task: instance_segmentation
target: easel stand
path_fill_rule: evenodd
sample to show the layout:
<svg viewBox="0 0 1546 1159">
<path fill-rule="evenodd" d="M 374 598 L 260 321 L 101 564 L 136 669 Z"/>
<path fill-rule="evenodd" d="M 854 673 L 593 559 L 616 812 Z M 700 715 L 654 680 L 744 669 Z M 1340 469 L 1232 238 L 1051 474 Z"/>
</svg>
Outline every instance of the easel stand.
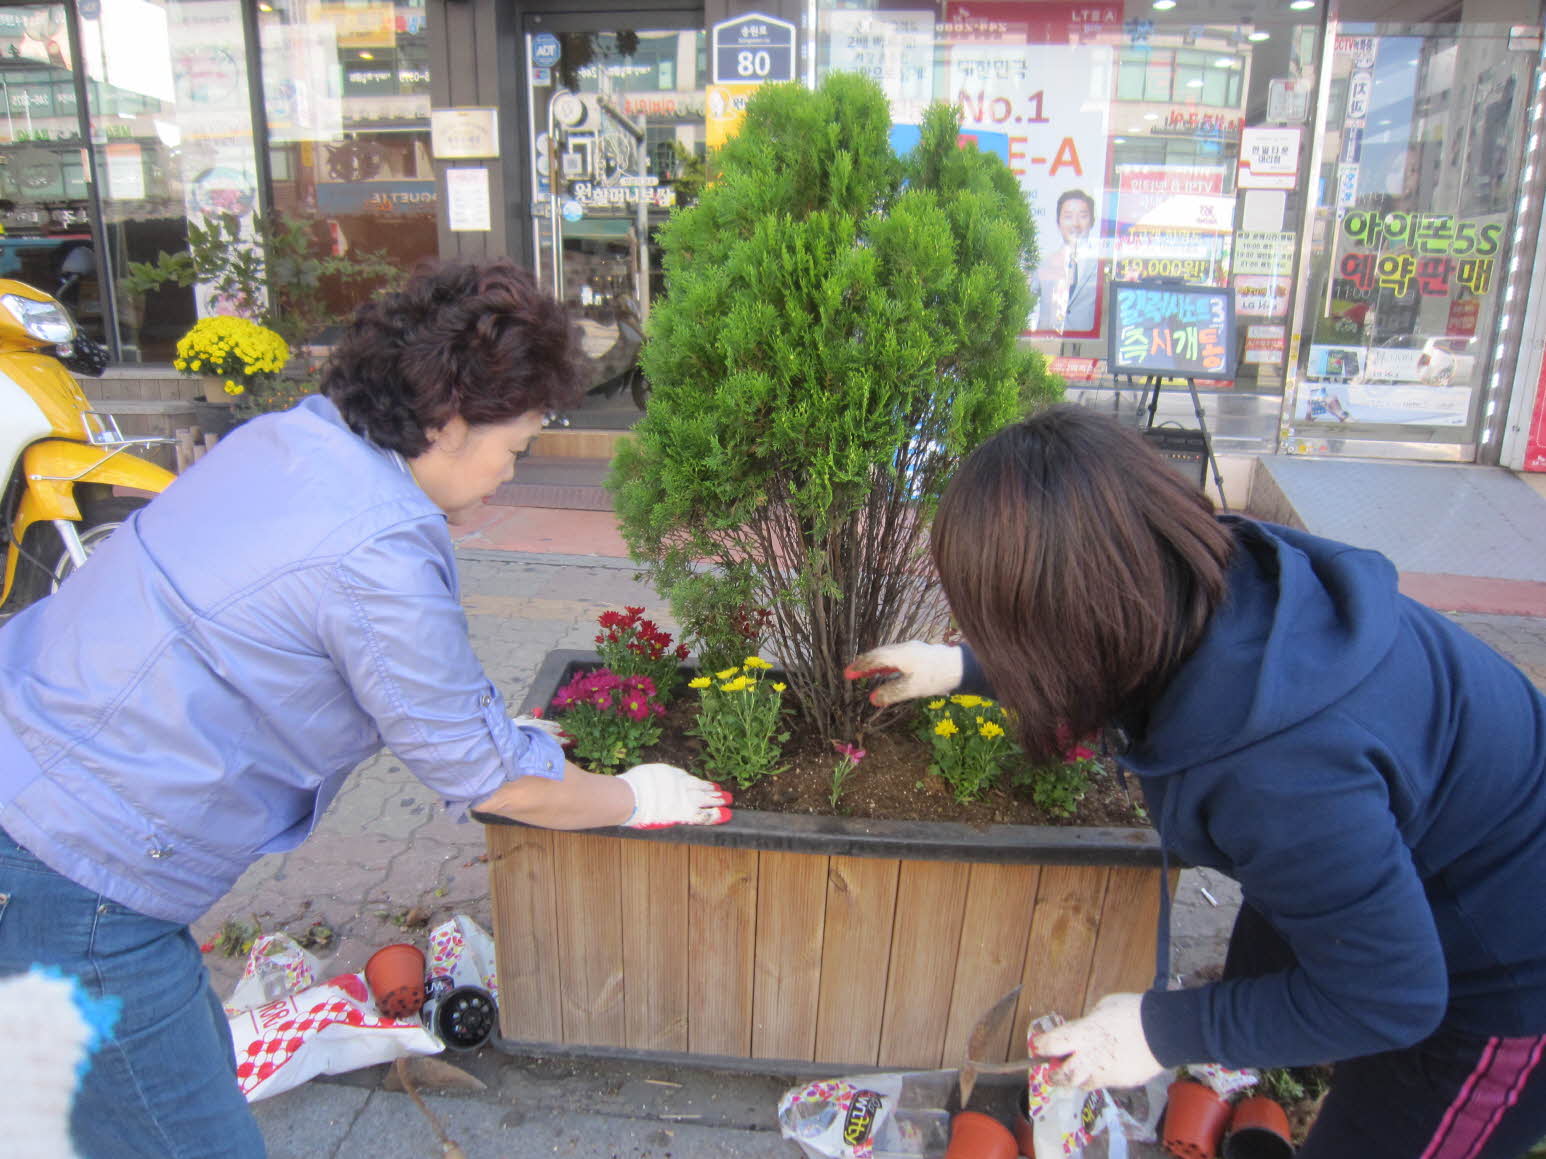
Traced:
<svg viewBox="0 0 1546 1159">
<path fill-rule="evenodd" d="M 1212 448 L 1211 437 L 1207 428 L 1205 415 L 1193 377 L 1186 377 L 1185 380 L 1193 405 L 1199 432 L 1201 433 L 1206 463 L 1211 473 L 1219 497 L 1220 509 L 1224 514 L 1230 512 L 1219 467 Z M 1144 429 L 1151 430 L 1155 428 L 1161 381 L 1164 376 L 1150 375 L 1145 380 L 1139 397 L 1138 410 L 1142 411 L 1147 397 L 1148 415 Z M 1132 376 L 1127 376 L 1128 384 L 1132 384 Z"/>
</svg>

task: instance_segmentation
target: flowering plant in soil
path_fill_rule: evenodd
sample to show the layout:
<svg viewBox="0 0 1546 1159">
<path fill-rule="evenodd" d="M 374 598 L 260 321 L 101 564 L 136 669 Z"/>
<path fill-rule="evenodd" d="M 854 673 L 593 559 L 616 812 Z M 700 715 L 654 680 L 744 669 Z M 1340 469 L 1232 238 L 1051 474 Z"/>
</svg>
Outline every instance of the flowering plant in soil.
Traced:
<svg viewBox="0 0 1546 1159">
<path fill-rule="evenodd" d="M 790 734 L 779 730 L 786 684 L 761 680 L 764 673 L 773 666 L 757 656 L 749 656 L 739 665 L 691 680 L 688 686 L 699 691 L 701 700 L 697 721 L 689 731 L 705 741 L 704 768 L 716 779 L 729 777 L 743 788 L 761 778 L 780 772 L 781 746 Z"/>
<path fill-rule="evenodd" d="M 965 802 L 977 799 L 985 794 L 1003 770 L 1004 763 L 1021 752 L 1006 730 L 1007 717 L 1003 709 L 994 701 L 973 694 L 958 694 L 927 701 L 923 707 L 921 732 L 933 747 L 930 769 L 951 785 L 957 800 Z"/>
<path fill-rule="evenodd" d="M 651 620 L 644 618 L 642 607 L 625 606 L 624 612 L 606 611 L 597 618 L 602 631 L 595 636 L 598 654 L 608 669 L 617 676 L 646 676 L 652 681 L 653 693 L 663 702 L 669 699 L 678 679 L 678 664 L 688 658 L 689 652 L 685 643 L 671 649 L 672 635 L 662 630 Z"/>
<path fill-rule="evenodd" d="M 849 742 L 833 741 L 833 746 L 839 755 L 838 763 L 833 767 L 831 790 L 829 801 L 831 807 L 836 812 L 842 795 L 848 784 L 849 779 L 860 763 L 867 755 L 866 751 Z"/>
<path fill-rule="evenodd" d="M 639 763 L 643 749 L 659 740 L 661 729 L 657 719 L 665 713 L 664 705 L 657 700 L 654 682 L 645 675 L 621 676 L 604 667 L 579 675 L 558 690 L 551 703 L 566 734 L 572 739 L 575 761 L 594 771 L 607 771 Z"/>
</svg>

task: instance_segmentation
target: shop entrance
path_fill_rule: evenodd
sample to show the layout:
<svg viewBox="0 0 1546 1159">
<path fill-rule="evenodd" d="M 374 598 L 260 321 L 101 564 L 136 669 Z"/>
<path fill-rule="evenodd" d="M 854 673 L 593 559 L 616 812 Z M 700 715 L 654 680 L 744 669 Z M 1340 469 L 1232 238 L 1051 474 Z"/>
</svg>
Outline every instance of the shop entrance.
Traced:
<svg viewBox="0 0 1546 1159">
<path fill-rule="evenodd" d="M 1508 386 L 1500 372 L 1518 335 L 1506 300 L 1514 232 L 1526 169 L 1526 132 L 1539 42 L 1507 27 L 1482 24 L 1344 23 L 1336 27 L 1327 51 L 1331 85 L 1325 111 L 1318 201 L 1314 204 L 1297 387 L 1289 402 L 1284 450 L 1301 453 L 1472 461 L 1478 457 L 1485 424 Z"/>
<path fill-rule="evenodd" d="M 535 268 L 544 286 L 568 306 L 580 323 L 591 364 L 589 394 L 569 420 L 581 428 L 626 429 L 641 415 L 650 386 L 636 364 L 651 301 L 663 288 L 655 233 L 674 207 L 692 203 L 704 180 L 706 40 L 701 9 L 647 13 L 527 14 L 524 25 L 525 72 L 530 120 L 527 137 L 533 193 L 530 225 Z"/>
</svg>

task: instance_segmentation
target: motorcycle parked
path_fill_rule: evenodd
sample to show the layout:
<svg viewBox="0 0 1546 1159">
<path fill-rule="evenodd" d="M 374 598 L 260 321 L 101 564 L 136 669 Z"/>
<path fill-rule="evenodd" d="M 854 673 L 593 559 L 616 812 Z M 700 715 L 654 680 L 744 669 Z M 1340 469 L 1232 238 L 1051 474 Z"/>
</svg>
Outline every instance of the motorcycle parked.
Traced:
<svg viewBox="0 0 1546 1159">
<path fill-rule="evenodd" d="M 78 337 L 72 317 L 56 299 L 22 282 L 0 278 L 0 486 L 0 543 L 5 549 L 3 578 L 0 582 L 0 615 L 13 613 L 50 594 L 148 498 L 113 495 L 115 485 L 159 493 L 176 478 L 170 472 L 129 452 L 131 448 L 175 442 L 168 438 L 124 438 L 113 415 L 94 410 L 68 366 L 99 375 L 105 362 L 101 348 Z"/>
</svg>

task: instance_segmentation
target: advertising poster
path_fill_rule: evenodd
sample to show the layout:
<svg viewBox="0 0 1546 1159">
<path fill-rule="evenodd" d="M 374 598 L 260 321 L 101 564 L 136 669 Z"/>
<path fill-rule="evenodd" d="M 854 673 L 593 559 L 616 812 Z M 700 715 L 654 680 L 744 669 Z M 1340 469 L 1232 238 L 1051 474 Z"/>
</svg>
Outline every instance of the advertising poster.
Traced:
<svg viewBox="0 0 1546 1159">
<path fill-rule="evenodd" d="M 1472 355 L 1450 351 L 1446 342 L 1430 339 L 1418 348 L 1355 347 L 1317 344 L 1310 346 L 1306 371 L 1308 381 L 1303 419 L 1318 422 L 1350 422 L 1434 426 L 1462 426 L 1466 421 L 1471 401 Z"/>
<path fill-rule="evenodd" d="M 878 82 L 889 101 L 893 124 L 921 125 L 923 111 L 933 98 L 934 16 L 929 11 L 865 11 L 839 10 L 822 13 L 828 71 L 856 71 Z"/>
<path fill-rule="evenodd" d="M 1136 281 L 1155 278 L 1177 279 L 1196 285 L 1224 285 L 1229 274 L 1234 198 L 1223 195 L 1225 172 L 1220 166 L 1118 166 L 1115 220 L 1114 281 Z"/>
<path fill-rule="evenodd" d="M 1090 42 L 1121 31 L 1120 5 L 996 4 L 950 6 L 944 97 L 963 108 L 963 135 L 1002 136 L 1005 157 L 1027 196 L 1037 231 L 1041 263 L 1034 275 L 1036 307 L 1029 334 L 1042 337 L 1093 338 L 1101 335 L 1106 244 L 1099 235 L 1114 51 L 1111 44 Z"/>
<path fill-rule="evenodd" d="M 1292 275 L 1295 247 L 1295 234 L 1282 232 L 1240 231 L 1234 237 L 1235 305 L 1237 315 L 1256 318 L 1283 319 L 1287 317 L 1292 289 Z"/>
<path fill-rule="evenodd" d="M 1298 162 L 1301 130 L 1294 128 L 1247 127 L 1241 133 L 1238 169 L 1238 187 L 1242 189 L 1264 189 L 1291 190 L 1296 187 L 1298 178 Z"/>
</svg>

